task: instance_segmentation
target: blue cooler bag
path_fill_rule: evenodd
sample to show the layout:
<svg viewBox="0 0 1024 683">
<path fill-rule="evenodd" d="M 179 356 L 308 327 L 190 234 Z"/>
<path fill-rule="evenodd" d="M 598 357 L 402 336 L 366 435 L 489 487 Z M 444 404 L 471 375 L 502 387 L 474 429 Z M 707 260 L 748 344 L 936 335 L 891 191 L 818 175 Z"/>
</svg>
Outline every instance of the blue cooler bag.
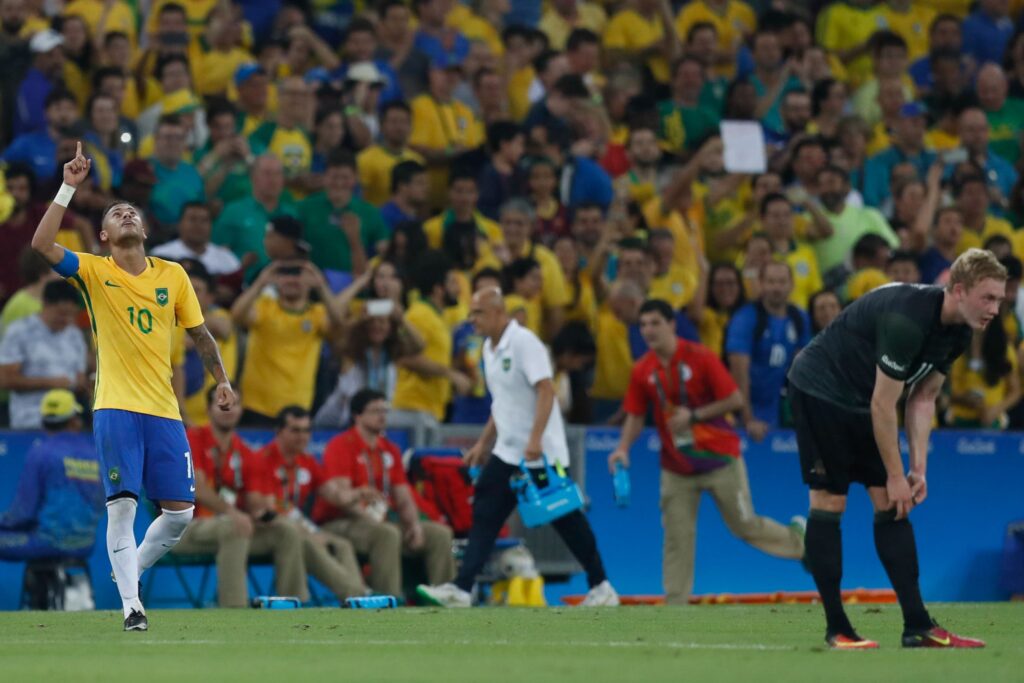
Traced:
<svg viewBox="0 0 1024 683">
<path fill-rule="evenodd" d="M 583 507 L 585 502 L 579 488 L 569 477 L 559 475 L 547 460 L 545 455 L 541 457 L 546 472 L 548 483 L 542 488 L 537 486 L 529 472 L 525 460 L 520 463 L 521 475 L 512 479 L 510 485 L 518 498 L 518 511 L 525 527 L 532 528 L 547 524 Z"/>
</svg>

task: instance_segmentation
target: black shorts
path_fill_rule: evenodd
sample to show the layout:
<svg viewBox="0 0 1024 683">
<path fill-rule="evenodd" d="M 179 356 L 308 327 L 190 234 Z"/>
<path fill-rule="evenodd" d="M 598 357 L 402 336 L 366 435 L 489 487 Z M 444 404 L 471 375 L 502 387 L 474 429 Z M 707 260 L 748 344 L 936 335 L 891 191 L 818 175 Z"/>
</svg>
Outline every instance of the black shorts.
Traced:
<svg viewBox="0 0 1024 683">
<path fill-rule="evenodd" d="M 887 482 L 887 473 L 875 440 L 870 414 L 848 411 L 837 405 L 810 395 L 790 385 L 789 389 L 799 452 L 803 480 L 812 490 L 825 490 L 833 494 L 846 495 L 851 482 L 859 482 L 866 487 L 884 487 Z"/>
</svg>

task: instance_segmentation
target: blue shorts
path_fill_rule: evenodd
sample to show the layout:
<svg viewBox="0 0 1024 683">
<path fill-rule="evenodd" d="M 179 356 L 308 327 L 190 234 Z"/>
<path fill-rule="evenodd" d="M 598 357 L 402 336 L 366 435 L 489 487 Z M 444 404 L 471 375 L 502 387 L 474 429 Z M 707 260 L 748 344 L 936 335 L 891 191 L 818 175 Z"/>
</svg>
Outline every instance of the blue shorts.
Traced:
<svg viewBox="0 0 1024 683">
<path fill-rule="evenodd" d="M 107 498 L 126 492 L 139 496 L 143 488 L 148 498 L 155 501 L 164 500 L 194 502 L 195 482 L 191 451 L 182 421 L 117 409 L 101 409 L 94 412 L 93 427 L 95 444 L 100 460 L 100 470 Z"/>
</svg>

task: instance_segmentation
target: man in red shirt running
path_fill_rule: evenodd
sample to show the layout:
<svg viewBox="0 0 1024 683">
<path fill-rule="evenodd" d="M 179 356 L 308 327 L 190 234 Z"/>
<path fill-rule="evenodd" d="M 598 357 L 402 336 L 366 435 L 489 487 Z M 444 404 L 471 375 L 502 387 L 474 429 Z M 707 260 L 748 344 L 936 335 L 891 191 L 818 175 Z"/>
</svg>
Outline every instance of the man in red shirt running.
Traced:
<svg viewBox="0 0 1024 683">
<path fill-rule="evenodd" d="M 697 510 L 702 492 L 710 491 L 728 528 L 734 535 L 765 552 L 779 557 L 797 559 L 803 557 L 803 518 L 795 518 L 789 527 L 754 513 L 746 468 L 740 453 L 740 440 L 725 416 L 742 408 L 743 398 L 727 369 L 713 352 L 703 346 L 676 337 L 673 310 L 665 301 L 655 299 L 645 302 L 640 310 L 640 331 L 650 350 L 635 363 L 622 407 L 627 415 L 616 450 L 609 457 L 609 466 L 613 473 L 617 462 L 629 467 L 629 450 L 643 428 L 648 408 L 653 406 L 654 420 L 661 442 L 661 505 L 664 531 L 663 574 L 668 604 L 687 604 L 692 591 Z"/>
</svg>

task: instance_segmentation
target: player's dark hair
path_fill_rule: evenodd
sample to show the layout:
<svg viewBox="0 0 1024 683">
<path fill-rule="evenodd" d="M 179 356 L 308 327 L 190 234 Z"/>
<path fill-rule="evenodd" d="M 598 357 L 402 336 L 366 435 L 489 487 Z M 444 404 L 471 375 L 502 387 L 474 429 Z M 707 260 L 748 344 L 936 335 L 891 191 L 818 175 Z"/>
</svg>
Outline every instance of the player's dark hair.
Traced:
<svg viewBox="0 0 1024 683">
<path fill-rule="evenodd" d="M 471 289 L 475 292 L 480 281 L 486 279 L 496 280 L 499 284 L 500 288 L 503 284 L 503 280 L 502 273 L 497 269 L 493 267 L 485 267 L 476 273 L 471 280 Z"/>
<path fill-rule="evenodd" d="M 126 200 L 118 199 L 114 199 L 104 207 L 101 217 L 101 225 L 110 211 L 117 206 L 124 205 L 132 206 L 135 210 L 141 214 L 141 212 L 137 206 Z"/>
<path fill-rule="evenodd" d="M 783 202 L 790 206 L 790 201 L 784 194 L 777 192 L 773 192 L 766 195 L 761 201 L 759 209 L 759 215 L 763 218 L 767 210 L 770 205 L 779 202 Z"/>
<path fill-rule="evenodd" d="M 426 172 L 426 167 L 416 161 L 408 160 L 397 164 L 392 168 L 390 185 L 392 193 L 396 193 L 400 187 L 407 185 L 418 175 Z"/>
<path fill-rule="evenodd" d="M 489 151 L 493 154 L 499 151 L 502 144 L 511 142 L 518 136 L 523 134 L 522 128 L 517 124 L 511 121 L 505 120 L 501 120 L 491 123 L 487 128 L 487 143 Z"/>
<path fill-rule="evenodd" d="M 63 279 L 49 281 L 44 287 L 42 295 L 42 300 L 44 305 L 50 305 L 62 303 L 69 303 L 80 304 L 81 300 L 78 290 L 72 285 Z"/>
<path fill-rule="evenodd" d="M 594 32 L 585 28 L 576 28 L 571 31 L 566 41 L 566 51 L 571 52 L 576 50 L 580 47 L 587 44 L 600 45 L 600 37 Z"/>
<path fill-rule="evenodd" d="M 350 412 L 353 417 L 363 414 L 369 405 L 375 401 L 386 400 L 386 394 L 375 389 L 365 388 L 357 392 L 350 401 Z"/>
<path fill-rule="evenodd" d="M 274 420 L 275 431 L 280 431 L 287 426 L 289 419 L 299 419 L 311 417 L 309 410 L 298 405 L 287 405 L 279 411 Z"/>
<path fill-rule="evenodd" d="M 556 358 L 562 354 L 569 353 L 588 356 L 596 355 L 596 342 L 587 325 L 581 321 L 573 321 L 564 325 L 552 340 L 552 353 Z"/>
<path fill-rule="evenodd" d="M 675 313 L 670 304 L 661 299 L 648 299 L 640 306 L 639 315 L 641 316 L 646 313 L 657 313 L 667 322 L 672 323 L 675 319 Z"/>
<path fill-rule="evenodd" d="M 415 287 L 423 297 L 430 297 L 437 286 L 444 286 L 448 273 L 452 268 L 452 262 L 446 254 L 438 250 L 428 250 L 421 253 L 414 263 L 412 279 Z"/>
</svg>

